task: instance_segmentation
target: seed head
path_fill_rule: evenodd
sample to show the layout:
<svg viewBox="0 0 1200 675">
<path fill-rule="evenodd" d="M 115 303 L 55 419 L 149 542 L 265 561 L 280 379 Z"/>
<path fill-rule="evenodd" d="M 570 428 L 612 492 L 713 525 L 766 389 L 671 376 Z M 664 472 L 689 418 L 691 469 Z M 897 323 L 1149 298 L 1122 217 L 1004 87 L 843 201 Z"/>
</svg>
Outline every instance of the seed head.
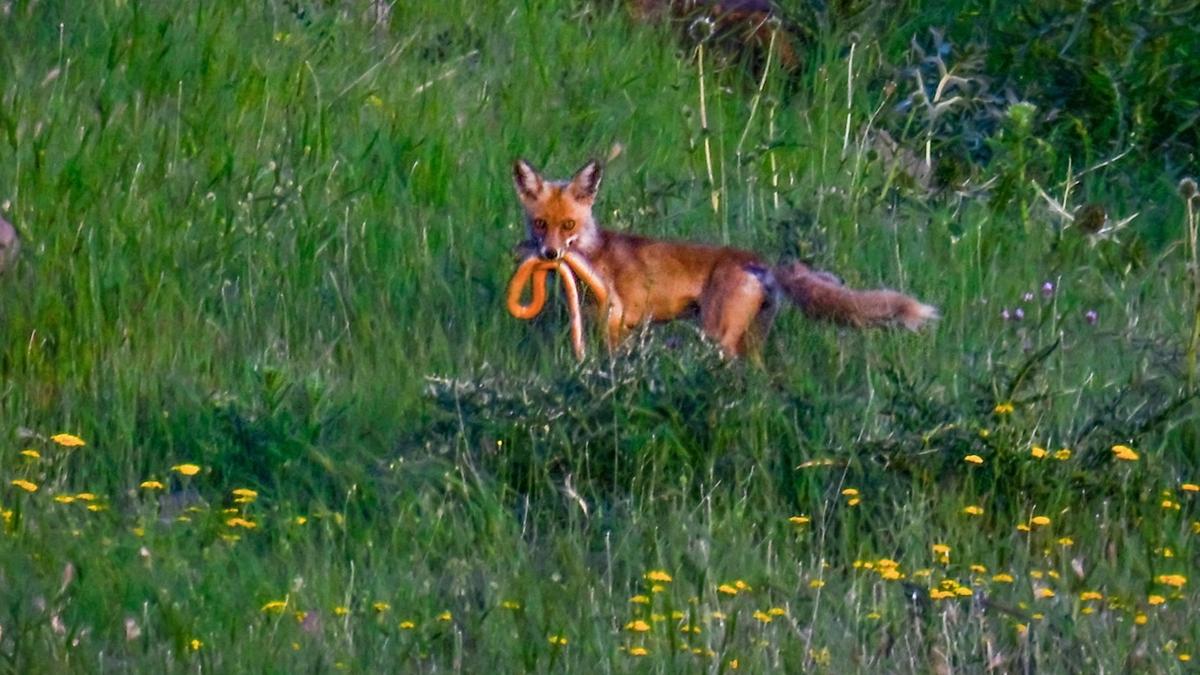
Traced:
<svg viewBox="0 0 1200 675">
<path fill-rule="evenodd" d="M 1178 191 L 1181 197 L 1186 201 L 1196 197 L 1198 193 L 1197 184 L 1196 180 L 1190 177 L 1185 177 L 1178 183 Z"/>
<path fill-rule="evenodd" d="M 1100 231 L 1104 226 L 1107 220 L 1107 215 L 1103 206 L 1093 203 L 1088 203 L 1079 207 L 1074 214 L 1074 222 L 1084 232 L 1090 234 L 1094 234 Z"/>
</svg>

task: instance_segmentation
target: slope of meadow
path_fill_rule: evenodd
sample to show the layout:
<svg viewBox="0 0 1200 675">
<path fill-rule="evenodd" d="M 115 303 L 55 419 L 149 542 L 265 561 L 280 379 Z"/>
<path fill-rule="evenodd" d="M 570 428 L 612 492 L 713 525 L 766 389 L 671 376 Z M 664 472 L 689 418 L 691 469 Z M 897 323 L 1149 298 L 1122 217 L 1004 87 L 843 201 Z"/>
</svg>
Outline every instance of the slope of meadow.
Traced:
<svg viewBox="0 0 1200 675">
<path fill-rule="evenodd" d="M 922 3 L 835 3 L 826 12 L 796 9 L 799 63 L 696 46 L 662 23 L 636 21 L 615 2 L 397 2 L 385 26 L 349 2 L 0 2 L 0 213 L 22 232 L 23 256 L 0 282 L 0 670 L 193 672 L 860 671 L 876 672 L 1182 670 L 1200 647 L 1194 612 L 1200 515 L 1195 388 L 1195 217 L 1179 179 L 1197 172 L 1194 53 L 1200 41 L 1182 3 L 1106 3 L 1031 16 L 973 1 L 924 13 Z M 724 363 L 687 323 L 645 330 L 621 353 L 572 360 L 561 301 L 528 324 L 505 314 L 501 297 L 522 232 L 509 166 L 520 155 L 557 177 L 614 147 L 597 208 L 608 227 L 729 243 L 835 270 L 851 286 L 896 286 L 940 307 L 944 318 L 926 334 L 848 331 L 783 314 L 759 363 Z M 1012 35 L 1024 22 L 1045 26 L 1031 52 Z"/>
</svg>

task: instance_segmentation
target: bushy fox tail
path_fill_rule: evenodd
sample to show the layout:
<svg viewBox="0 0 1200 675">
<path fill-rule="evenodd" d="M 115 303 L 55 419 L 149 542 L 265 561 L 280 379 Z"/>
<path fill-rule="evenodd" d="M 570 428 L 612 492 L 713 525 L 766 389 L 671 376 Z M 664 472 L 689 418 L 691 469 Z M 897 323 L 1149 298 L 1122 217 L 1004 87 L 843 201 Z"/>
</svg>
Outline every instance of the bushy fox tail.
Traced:
<svg viewBox="0 0 1200 675">
<path fill-rule="evenodd" d="M 937 309 L 899 292 L 887 289 L 871 290 L 858 290 L 847 288 L 832 274 L 813 270 L 804 264 L 796 262 L 773 269 L 774 279 L 783 292 L 795 302 L 807 316 L 855 327 L 901 325 L 912 331 L 918 331 L 925 323 L 940 318 Z"/>
</svg>

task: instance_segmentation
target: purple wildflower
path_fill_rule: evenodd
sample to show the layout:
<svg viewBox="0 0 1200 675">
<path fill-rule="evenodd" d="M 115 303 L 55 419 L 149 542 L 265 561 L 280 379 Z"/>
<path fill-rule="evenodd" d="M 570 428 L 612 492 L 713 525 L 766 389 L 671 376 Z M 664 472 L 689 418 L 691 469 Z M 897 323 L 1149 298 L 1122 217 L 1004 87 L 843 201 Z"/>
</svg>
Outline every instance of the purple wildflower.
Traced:
<svg viewBox="0 0 1200 675">
<path fill-rule="evenodd" d="M 1026 292 L 1023 296 L 1023 301 L 1025 302 L 1029 302 L 1033 300 L 1034 296 L 1035 295 L 1031 292 Z"/>
<path fill-rule="evenodd" d="M 1007 308 L 1001 310 L 1000 315 L 1003 321 L 1008 321 L 1011 319 L 1011 314 Z"/>
<path fill-rule="evenodd" d="M 1086 322 L 1090 325 L 1095 325 L 1098 321 L 1098 313 L 1094 310 L 1088 310 L 1085 314 L 1085 318 Z"/>
<path fill-rule="evenodd" d="M 1014 311 L 1014 319 L 1018 321 L 1023 319 L 1025 314 L 1022 308 L 1016 308 Z"/>
<path fill-rule="evenodd" d="M 1050 281 L 1045 281 L 1041 288 L 1041 291 L 1044 298 L 1049 298 L 1054 295 L 1055 289 L 1055 285 Z"/>
</svg>

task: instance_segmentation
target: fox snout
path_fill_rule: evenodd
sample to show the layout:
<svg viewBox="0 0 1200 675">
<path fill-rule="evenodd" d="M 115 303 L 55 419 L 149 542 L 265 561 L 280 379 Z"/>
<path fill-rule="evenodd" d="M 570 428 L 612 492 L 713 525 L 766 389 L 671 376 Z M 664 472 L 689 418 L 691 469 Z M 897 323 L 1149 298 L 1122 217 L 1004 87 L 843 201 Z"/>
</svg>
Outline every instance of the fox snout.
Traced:
<svg viewBox="0 0 1200 675">
<path fill-rule="evenodd" d="M 542 245 L 539 251 L 542 258 L 549 261 L 555 261 L 561 259 L 564 253 L 562 249 L 561 249 L 546 245 Z"/>
</svg>

